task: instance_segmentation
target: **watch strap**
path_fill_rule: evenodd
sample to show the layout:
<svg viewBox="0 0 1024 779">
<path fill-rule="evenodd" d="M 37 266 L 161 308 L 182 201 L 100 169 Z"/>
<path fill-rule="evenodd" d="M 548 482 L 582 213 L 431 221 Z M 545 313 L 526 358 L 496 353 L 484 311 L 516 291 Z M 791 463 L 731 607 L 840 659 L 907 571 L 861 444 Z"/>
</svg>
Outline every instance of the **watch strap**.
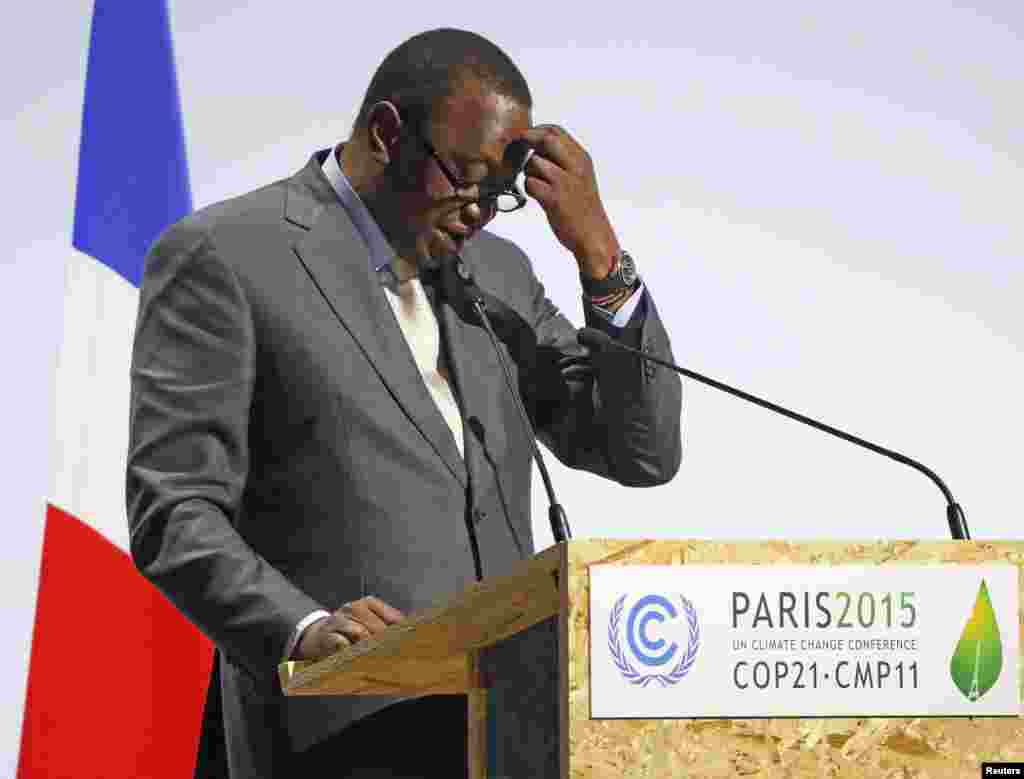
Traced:
<svg viewBox="0 0 1024 779">
<path fill-rule="evenodd" d="M 581 285 L 585 294 L 592 299 L 597 298 L 605 298 L 624 289 L 635 289 L 638 279 L 632 257 L 624 251 L 617 254 L 613 260 L 612 268 L 606 277 L 599 280 L 591 278 L 581 274 Z"/>
</svg>

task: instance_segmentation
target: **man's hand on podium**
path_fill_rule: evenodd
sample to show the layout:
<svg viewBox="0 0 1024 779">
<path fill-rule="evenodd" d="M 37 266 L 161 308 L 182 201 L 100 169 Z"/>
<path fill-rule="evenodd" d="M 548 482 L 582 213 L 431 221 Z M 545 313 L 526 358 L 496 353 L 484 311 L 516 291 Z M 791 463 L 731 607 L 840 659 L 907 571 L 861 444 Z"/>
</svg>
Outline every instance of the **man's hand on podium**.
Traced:
<svg viewBox="0 0 1024 779">
<path fill-rule="evenodd" d="M 389 625 L 404 622 L 405 614 L 374 596 L 368 596 L 344 605 L 330 616 L 314 622 L 305 629 L 292 655 L 292 660 L 315 661 L 335 653 L 344 647 L 381 632 Z"/>
</svg>

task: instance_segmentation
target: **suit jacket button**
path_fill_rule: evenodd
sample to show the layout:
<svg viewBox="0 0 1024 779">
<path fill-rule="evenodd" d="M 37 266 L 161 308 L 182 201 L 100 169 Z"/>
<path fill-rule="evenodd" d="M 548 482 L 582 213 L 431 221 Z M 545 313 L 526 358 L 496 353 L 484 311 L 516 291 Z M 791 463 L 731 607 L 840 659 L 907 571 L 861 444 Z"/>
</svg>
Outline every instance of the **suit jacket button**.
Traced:
<svg viewBox="0 0 1024 779">
<path fill-rule="evenodd" d="M 487 512 L 481 509 L 475 509 L 474 514 L 475 522 L 478 523 L 485 520 L 487 517 Z"/>
<path fill-rule="evenodd" d="M 653 379 L 658 366 L 653 363 L 648 361 L 644 361 L 644 372 L 645 378 L 649 381 Z M 646 354 L 652 354 L 654 350 L 650 341 L 646 341 L 642 347 L 642 351 Z"/>
</svg>

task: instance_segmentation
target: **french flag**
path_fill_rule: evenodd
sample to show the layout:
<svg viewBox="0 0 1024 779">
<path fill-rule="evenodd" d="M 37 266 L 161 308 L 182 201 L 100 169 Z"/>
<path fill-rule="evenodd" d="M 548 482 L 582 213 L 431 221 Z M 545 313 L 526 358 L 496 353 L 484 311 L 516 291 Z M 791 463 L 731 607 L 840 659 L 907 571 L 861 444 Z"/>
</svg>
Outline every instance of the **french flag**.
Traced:
<svg viewBox="0 0 1024 779">
<path fill-rule="evenodd" d="M 130 356 L 145 252 L 162 230 L 191 211 L 191 197 L 166 0 L 97 0 L 94 7 L 87 70 L 72 244 L 68 254 L 64 294 L 64 327 L 56 374 L 53 458 L 17 778 L 183 779 L 193 775 L 213 646 L 132 566 L 125 502 L 125 469 L 128 440 Z"/>
</svg>

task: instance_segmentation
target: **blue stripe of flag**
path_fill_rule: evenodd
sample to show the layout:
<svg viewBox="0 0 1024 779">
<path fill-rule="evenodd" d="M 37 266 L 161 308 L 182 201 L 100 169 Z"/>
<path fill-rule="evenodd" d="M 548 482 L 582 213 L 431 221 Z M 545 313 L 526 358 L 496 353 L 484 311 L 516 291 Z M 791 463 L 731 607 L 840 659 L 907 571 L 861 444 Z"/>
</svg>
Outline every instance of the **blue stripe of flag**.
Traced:
<svg viewBox="0 0 1024 779">
<path fill-rule="evenodd" d="M 163 229 L 187 215 L 192 209 L 182 121 L 166 0 L 95 0 L 87 70 L 72 245 L 115 271 L 137 287 L 141 281 L 145 252 Z"/>
</svg>

